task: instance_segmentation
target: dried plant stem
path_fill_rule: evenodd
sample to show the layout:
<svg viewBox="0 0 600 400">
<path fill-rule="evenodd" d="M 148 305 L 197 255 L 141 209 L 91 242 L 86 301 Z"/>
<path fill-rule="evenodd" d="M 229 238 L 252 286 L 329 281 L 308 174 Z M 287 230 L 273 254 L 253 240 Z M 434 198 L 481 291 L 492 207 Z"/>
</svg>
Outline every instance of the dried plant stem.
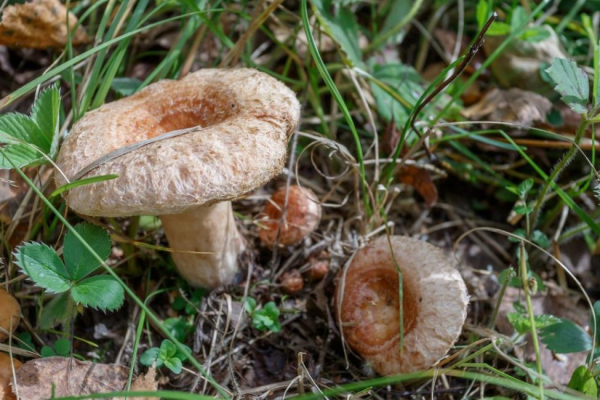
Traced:
<svg viewBox="0 0 600 400">
<path fill-rule="evenodd" d="M 552 184 L 569 163 L 572 159 L 580 143 L 589 124 L 588 120 L 585 115 L 579 126 L 571 147 L 562 159 L 558 162 L 543 186 L 539 194 L 531 216 L 531 223 L 535 226 L 546 195 Z"/>
<path fill-rule="evenodd" d="M 526 300 L 527 306 L 527 310 L 531 327 L 531 334 L 536 356 L 536 365 L 538 374 L 542 375 L 543 371 L 541 363 L 541 359 L 539 341 L 536 328 L 532 301 L 531 300 L 531 295 L 527 271 L 524 242 L 521 242 L 520 247 L 520 258 L 519 267 Z M 539 392 L 539 398 L 544 399 L 544 388 L 542 379 L 538 378 Z"/>
</svg>

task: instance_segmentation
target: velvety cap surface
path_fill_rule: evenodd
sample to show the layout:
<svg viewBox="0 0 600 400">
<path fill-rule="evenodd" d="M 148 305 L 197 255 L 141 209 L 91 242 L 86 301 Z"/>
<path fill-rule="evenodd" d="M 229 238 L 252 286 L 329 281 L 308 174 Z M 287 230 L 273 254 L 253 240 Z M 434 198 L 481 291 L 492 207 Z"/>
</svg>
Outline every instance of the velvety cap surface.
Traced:
<svg viewBox="0 0 600 400">
<path fill-rule="evenodd" d="M 111 174 L 118 174 L 119 178 L 72 189 L 67 196 L 71 208 L 82 214 L 96 216 L 127 216 L 147 214 L 160 215 L 181 213 L 193 207 L 235 199 L 263 185 L 282 171 L 286 158 L 288 139 L 299 122 L 300 106 L 293 92 L 282 83 L 266 74 L 250 69 L 205 69 L 188 75 L 180 81 L 164 80 L 151 85 L 134 95 L 105 105 L 88 113 L 76 123 L 61 148 L 57 163 L 66 176 L 71 179 L 102 157 L 127 146 L 138 146 L 131 151 L 102 163 L 79 178 Z M 161 135 L 188 128 L 193 130 L 162 140 L 152 139 Z M 67 181 L 57 172 L 57 185 L 64 185 Z"/>
<path fill-rule="evenodd" d="M 428 369 L 447 353 L 459 336 L 466 317 L 468 298 L 466 287 L 459 273 L 452 265 L 452 257 L 431 244 L 405 236 L 392 236 L 389 242 L 387 236 L 382 236 L 357 252 L 339 283 L 336 310 L 343 326 L 345 340 L 356 351 L 381 375 L 390 375 Z M 404 344 L 402 352 L 400 346 L 399 274 L 397 267 L 402 271 Z M 341 308 L 338 301 L 343 294 Z"/>
</svg>

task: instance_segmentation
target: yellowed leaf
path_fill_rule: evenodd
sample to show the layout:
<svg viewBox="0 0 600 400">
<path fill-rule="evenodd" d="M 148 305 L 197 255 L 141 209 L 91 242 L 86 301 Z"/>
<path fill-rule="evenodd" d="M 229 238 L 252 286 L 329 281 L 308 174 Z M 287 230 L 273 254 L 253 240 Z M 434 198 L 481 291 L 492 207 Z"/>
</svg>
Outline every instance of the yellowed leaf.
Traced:
<svg viewBox="0 0 600 400">
<path fill-rule="evenodd" d="M 58 0 L 35 0 L 27 3 L 8 6 L 4 9 L 0 23 L 0 44 L 12 47 L 44 49 L 65 47 L 67 40 L 67 8 Z M 77 45 L 87 43 L 89 40 L 84 30 L 79 26 L 72 35 L 72 44 Z M 76 16 L 69 12 L 69 25 L 72 30 L 78 21 Z"/>
</svg>

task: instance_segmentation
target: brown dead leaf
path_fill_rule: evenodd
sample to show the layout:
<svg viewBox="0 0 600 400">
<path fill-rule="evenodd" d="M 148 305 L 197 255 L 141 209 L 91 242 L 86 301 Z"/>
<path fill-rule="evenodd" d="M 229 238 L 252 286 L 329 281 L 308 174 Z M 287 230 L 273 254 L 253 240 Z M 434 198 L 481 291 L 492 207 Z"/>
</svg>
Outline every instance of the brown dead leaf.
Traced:
<svg viewBox="0 0 600 400">
<path fill-rule="evenodd" d="M 545 39 L 537 42 L 533 42 L 515 38 L 492 63 L 490 67 L 495 78 L 505 87 L 515 87 L 545 95 L 553 93 L 553 87 L 542 79 L 540 72 L 543 63 L 552 63 L 554 58 L 568 58 L 561 46 L 559 38 L 551 27 L 542 27 L 547 30 L 549 36 Z M 495 51 L 507 38 L 503 36 L 490 36 L 485 39 L 483 47 L 488 56 Z"/>
<path fill-rule="evenodd" d="M 158 387 L 158 384 L 156 380 L 156 369 L 152 366 L 145 375 L 141 375 L 136 378 L 132 383 L 130 390 L 131 392 L 142 391 L 156 391 Z M 160 400 L 156 397 L 145 397 L 141 398 L 139 397 L 135 399 L 144 400 Z"/>
<path fill-rule="evenodd" d="M 398 174 L 398 178 L 400 182 L 411 186 L 423 197 L 426 207 L 430 208 L 437 203 L 438 196 L 438 192 L 429 172 L 425 169 L 414 165 L 405 165 L 400 170 Z"/>
<path fill-rule="evenodd" d="M 67 44 L 67 8 L 58 0 L 34 0 L 31 2 L 7 6 L 4 10 L 0 24 L 0 45 L 13 47 L 41 49 L 63 47 Z M 86 44 L 89 40 L 84 30 L 79 26 L 72 36 L 73 45 Z M 69 12 L 69 25 L 72 30 L 78 20 L 76 16 Z"/>
<path fill-rule="evenodd" d="M 56 385 L 54 395 L 58 397 L 117 391 L 123 390 L 126 384 L 128 376 L 128 368 L 114 364 L 99 364 L 60 357 L 51 357 L 32 360 L 25 363 L 16 373 L 16 378 L 20 398 L 30 400 L 42 400 L 52 397 L 52 384 Z"/>
<path fill-rule="evenodd" d="M 550 314 L 560 318 L 566 318 L 584 327 L 589 323 L 589 311 L 578 303 L 576 298 L 559 294 L 549 293 L 545 295 L 538 294 L 532 298 L 533 307 L 535 315 Z M 540 342 L 541 361 L 543 369 L 548 377 L 555 383 L 567 385 L 574 370 L 579 366 L 584 364 L 587 352 L 561 354 L 557 357 Z M 507 317 L 508 313 L 514 311 L 513 302 L 518 301 L 525 303 L 523 292 L 516 288 L 508 287 L 502 301 L 496 325 L 499 332 L 510 336 L 514 330 Z M 515 354 L 522 360 L 530 362 L 535 360 L 535 350 L 531 338 L 528 336 L 526 346 L 515 348 Z"/>
<path fill-rule="evenodd" d="M 427 207 L 430 208 L 437 203 L 438 195 L 438 191 L 434 184 L 429 171 L 421 167 L 413 165 L 403 165 L 400 169 L 397 175 L 399 182 L 413 187 L 423 198 Z M 381 146 L 383 151 L 391 155 L 395 150 L 400 139 L 400 133 L 396 127 L 395 121 L 393 119 L 388 124 L 381 140 Z M 404 155 L 408 152 L 405 146 L 399 155 Z"/>
<path fill-rule="evenodd" d="M 507 90 L 502 90 L 495 88 L 489 92 L 476 104 L 463 110 L 461 113 L 465 118 L 472 120 L 487 120 L 522 124 L 527 126 L 531 126 L 537 123 L 546 121 L 546 115 L 550 112 L 552 105 L 550 101 L 544 97 L 535 93 L 515 88 Z"/>
</svg>

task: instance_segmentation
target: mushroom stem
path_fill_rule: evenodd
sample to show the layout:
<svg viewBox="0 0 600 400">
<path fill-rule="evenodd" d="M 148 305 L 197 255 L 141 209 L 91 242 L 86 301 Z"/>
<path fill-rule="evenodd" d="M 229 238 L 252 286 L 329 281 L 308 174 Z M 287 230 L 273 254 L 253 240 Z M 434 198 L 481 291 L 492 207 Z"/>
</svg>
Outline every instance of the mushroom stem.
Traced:
<svg viewBox="0 0 600 400">
<path fill-rule="evenodd" d="M 239 253 L 245 249 L 245 244 L 237 229 L 230 202 L 222 202 L 211 206 L 198 207 L 180 214 L 160 216 L 164 230 L 171 247 L 174 251 L 172 256 L 180 274 L 192 285 L 209 288 L 213 288 L 232 282 L 238 268 L 237 258 Z M 204 254 L 193 254 L 188 252 L 200 252 Z"/>
</svg>

